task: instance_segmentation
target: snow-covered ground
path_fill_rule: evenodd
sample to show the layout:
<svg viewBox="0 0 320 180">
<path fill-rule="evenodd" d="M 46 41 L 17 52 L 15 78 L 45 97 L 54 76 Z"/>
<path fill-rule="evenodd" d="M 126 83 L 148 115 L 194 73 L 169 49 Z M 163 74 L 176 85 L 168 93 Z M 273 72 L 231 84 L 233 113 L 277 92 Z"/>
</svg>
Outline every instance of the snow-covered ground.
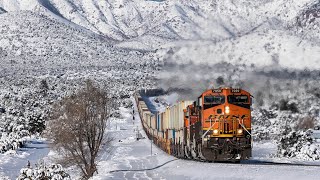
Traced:
<svg viewBox="0 0 320 180">
<path fill-rule="evenodd" d="M 0 154 L 0 179 L 15 179 L 17 178 L 19 174 L 21 169 L 27 167 L 29 161 L 31 166 L 36 166 L 34 165 L 39 164 L 41 160 L 47 156 L 50 150 L 48 144 L 45 140 L 41 139 L 30 139 L 27 143 L 25 147 L 21 148 L 20 148 L 16 151 L 9 151 L 3 154 Z"/>
</svg>

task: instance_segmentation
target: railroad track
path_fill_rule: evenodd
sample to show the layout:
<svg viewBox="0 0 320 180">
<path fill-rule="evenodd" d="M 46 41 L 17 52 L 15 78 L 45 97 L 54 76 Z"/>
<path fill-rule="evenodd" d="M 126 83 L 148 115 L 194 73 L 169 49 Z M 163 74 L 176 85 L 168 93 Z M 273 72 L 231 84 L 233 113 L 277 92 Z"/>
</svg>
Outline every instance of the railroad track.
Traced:
<svg viewBox="0 0 320 180">
<path fill-rule="evenodd" d="M 257 165 L 272 165 L 289 166 L 303 166 L 316 167 L 320 167 L 320 164 L 312 164 L 298 163 L 294 163 L 278 162 L 267 161 L 253 160 L 243 160 L 245 161 L 241 161 L 240 164 Z"/>
<path fill-rule="evenodd" d="M 183 159 L 177 158 L 177 160 L 189 161 L 200 162 L 206 163 L 210 163 L 215 164 L 213 163 L 227 164 L 238 165 L 236 164 L 243 165 L 263 165 L 267 166 L 270 165 L 289 166 L 302 166 L 315 167 L 319 167 L 320 169 L 320 164 L 313 164 L 299 163 L 293 162 L 295 163 L 283 162 L 274 162 L 270 161 L 256 160 L 242 160 L 239 162 L 221 161 L 214 162 L 210 161 L 206 161 L 198 159 Z"/>
<path fill-rule="evenodd" d="M 181 159 L 175 158 L 164 163 L 156 166 L 152 168 L 138 169 L 123 169 L 110 171 L 109 173 L 121 172 L 140 171 L 148 171 L 157 169 L 162 167 L 174 161 L 180 161 L 178 160 L 186 161 L 201 162 L 206 163 L 210 163 L 215 164 L 213 163 L 219 164 L 217 163 L 223 164 L 242 165 L 255 165 L 276 166 L 274 165 L 281 166 L 302 166 L 315 167 L 319 167 L 320 169 L 320 163 L 319 165 L 315 164 L 294 163 L 288 163 L 274 162 L 268 161 L 250 160 L 244 160 L 239 163 L 225 162 L 211 162 L 198 160 L 192 159 Z"/>
</svg>

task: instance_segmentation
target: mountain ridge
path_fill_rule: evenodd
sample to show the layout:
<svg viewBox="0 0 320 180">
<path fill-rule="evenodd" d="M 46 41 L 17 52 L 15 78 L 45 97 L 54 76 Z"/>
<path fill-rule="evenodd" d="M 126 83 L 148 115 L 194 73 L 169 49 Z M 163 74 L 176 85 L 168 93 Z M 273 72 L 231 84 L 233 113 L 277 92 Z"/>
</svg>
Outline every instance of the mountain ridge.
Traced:
<svg viewBox="0 0 320 180">
<path fill-rule="evenodd" d="M 231 37 L 235 35 L 249 30 L 270 19 L 276 18 L 286 25 L 292 24 L 299 13 L 315 4 L 318 1 L 310 0 L 305 0 L 293 3 L 284 0 L 280 1 L 256 1 L 244 3 L 231 1 L 231 0 L 221 2 L 220 0 L 211 1 L 206 0 L 201 3 L 194 1 L 159 1 L 117 0 L 100 1 L 94 0 L 81 2 L 73 0 L 68 1 L 50 0 L 46 1 L 38 0 L 29 1 L 29 5 L 26 7 L 26 0 L 11 1 L 7 0 L 0 0 L 0 6 L 12 10 L 30 10 L 39 11 L 42 7 L 59 16 L 94 32 L 118 41 L 126 41 L 135 38 L 152 35 L 158 38 L 182 40 L 197 40 L 201 39 L 210 40 L 216 40 L 220 38 Z"/>
</svg>

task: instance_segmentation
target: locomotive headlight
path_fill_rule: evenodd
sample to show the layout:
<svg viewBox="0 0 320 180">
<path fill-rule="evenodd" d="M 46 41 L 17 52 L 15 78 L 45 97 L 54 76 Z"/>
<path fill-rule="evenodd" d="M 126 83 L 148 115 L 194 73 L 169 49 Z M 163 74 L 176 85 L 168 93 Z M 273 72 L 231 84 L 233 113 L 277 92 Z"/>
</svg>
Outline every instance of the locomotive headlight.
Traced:
<svg viewBox="0 0 320 180">
<path fill-rule="evenodd" d="M 243 134 L 243 129 L 237 129 L 237 134 Z"/>
<path fill-rule="evenodd" d="M 225 109 L 225 113 L 228 114 L 230 113 L 230 109 L 229 106 L 226 106 Z"/>
<path fill-rule="evenodd" d="M 216 129 L 214 129 L 213 131 L 213 135 L 214 133 L 215 135 L 218 134 L 218 130 Z"/>
</svg>

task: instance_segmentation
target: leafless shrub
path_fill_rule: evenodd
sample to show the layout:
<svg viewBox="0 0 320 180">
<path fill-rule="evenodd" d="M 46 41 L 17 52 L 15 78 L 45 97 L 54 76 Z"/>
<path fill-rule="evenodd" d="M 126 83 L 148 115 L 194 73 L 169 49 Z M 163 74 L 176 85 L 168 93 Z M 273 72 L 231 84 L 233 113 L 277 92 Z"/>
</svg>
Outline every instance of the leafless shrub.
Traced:
<svg viewBox="0 0 320 180">
<path fill-rule="evenodd" d="M 315 118 L 310 116 L 306 116 L 306 117 L 299 119 L 299 120 L 296 125 L 295 129 L 298 130 L 304 130 L 314 128 L 315 124 Z"/>
<path fill-rule="evenodd" d="M 281 111 L 290 111 L 294 113 L 298 113 L 299 111 L 299 110 L 296 103 L 293 102 L 289 102 L 291 101 L 285 99 L 281 99 L 279 103 L 279 107 Z"/>
<path fill-rule="evenodd" d="M 77 93 L 71 96 L 65 98 L 55 105 L 54 113 L 52 115 L 52 119 L 48 126 L 50 131 L 48 135 L 52 138 L 54 148 L 56 148 L 63 158 L 64 163 L 70 165 L 76 165 L 81 169 L 84 179 L 89 179 L 97 171 L 96 164 L 96 160 L 99 151 L 103 145 L 108 144 L 111 139 L 105 136 L 106 130 L 107 119 L 110 113 L 111 104 L 111 99 L 108 97 L 106 92 L 94 86 L 91 81 L 87 81 L 85 87 Z"/>
</svg>

